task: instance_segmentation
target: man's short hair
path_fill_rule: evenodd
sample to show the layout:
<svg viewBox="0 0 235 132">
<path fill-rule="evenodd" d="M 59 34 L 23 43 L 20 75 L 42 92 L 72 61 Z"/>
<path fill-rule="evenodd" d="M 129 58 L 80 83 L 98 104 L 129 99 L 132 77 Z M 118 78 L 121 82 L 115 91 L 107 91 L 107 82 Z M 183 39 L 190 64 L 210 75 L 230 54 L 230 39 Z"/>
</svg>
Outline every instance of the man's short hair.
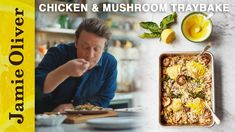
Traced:
<svg viewBox="0 0 235 132">
<path fill-rule="evenodd" d="M 89 19 L 84 19 L 77 29 L 75 33 L 76 37 L 76 42 L 78 38 L 82 31 L 84 30 L 88 32 L 93 33 L 100 37 L 106 38 L 108 42 L 108 40 L 109 40 L 111 36 L 111 32 L 109 27 L 106 25 L 105 24 L 103 20 L 96 18 L 87 18 Z"/>
</svg>

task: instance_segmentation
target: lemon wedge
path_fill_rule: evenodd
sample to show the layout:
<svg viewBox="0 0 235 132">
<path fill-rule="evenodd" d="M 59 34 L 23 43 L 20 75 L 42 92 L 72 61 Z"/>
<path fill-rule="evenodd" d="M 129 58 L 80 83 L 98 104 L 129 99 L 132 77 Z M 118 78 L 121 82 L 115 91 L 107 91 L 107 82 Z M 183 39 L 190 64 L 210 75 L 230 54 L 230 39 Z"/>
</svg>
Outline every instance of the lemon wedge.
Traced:
<svg viewBox="0 0 235 132">
<path fill-rule="evenodd" d="M 175 32 L 171 29 L 166 29 L 162 31 L 161 36 L 161 40 L 167 44 L 168 44 L 172 43 L 175 39 L 176 37 Z"/>
</svg>

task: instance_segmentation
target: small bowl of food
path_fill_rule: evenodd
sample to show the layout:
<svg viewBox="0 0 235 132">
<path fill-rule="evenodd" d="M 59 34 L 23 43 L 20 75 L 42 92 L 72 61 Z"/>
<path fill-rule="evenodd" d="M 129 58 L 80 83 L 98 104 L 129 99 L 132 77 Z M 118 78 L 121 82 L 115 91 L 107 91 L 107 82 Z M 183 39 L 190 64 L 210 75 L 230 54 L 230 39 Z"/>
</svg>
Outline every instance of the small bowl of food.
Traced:
<svg viewBox="0 0 235 132">
<path fill-rule="evenodd" d="M 57 126 L 61 124 L 66 118 L 67 117 L 66 115 L 56 114 L 39 114 L 35 116 L 36 120 L 36 125 L 45 126 Z"/>
<path fill-rule="evenodd" d="M 207 14 L 200 12 L 192 12 L 185 16 L 185 17 L 182 22 L 181 26 L 181 30 L 183 34 L 186 39 L 192 42 L 196 42 L 197 43 L 202 42 L 208 39 L 210 36 L 212 32 L 213 24 L 212 26 L 212 21 L 208 16 Z"/>
</svg>

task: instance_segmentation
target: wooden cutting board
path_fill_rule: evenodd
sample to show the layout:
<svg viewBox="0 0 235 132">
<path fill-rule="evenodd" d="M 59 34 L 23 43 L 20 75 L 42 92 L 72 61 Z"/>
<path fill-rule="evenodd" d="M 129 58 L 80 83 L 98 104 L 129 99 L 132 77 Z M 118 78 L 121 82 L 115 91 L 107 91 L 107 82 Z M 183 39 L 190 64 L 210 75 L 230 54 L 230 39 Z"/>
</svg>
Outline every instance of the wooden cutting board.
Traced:
<svg viewBox="0 0 235 132">
<path fill-rule="evenodd" d="M 64 122 L 65 123 L 75 124 L 82 123 L 86 122 L 88 119 L 100 118 L 107 117 L 113 117 L 118 116 L 118 113 L 114 111 L 108 111 L 108 112 L 103 114 L 87 115 L 71 114 L 67 114 L 66 113 L 67 117 Z"/>
</svg>

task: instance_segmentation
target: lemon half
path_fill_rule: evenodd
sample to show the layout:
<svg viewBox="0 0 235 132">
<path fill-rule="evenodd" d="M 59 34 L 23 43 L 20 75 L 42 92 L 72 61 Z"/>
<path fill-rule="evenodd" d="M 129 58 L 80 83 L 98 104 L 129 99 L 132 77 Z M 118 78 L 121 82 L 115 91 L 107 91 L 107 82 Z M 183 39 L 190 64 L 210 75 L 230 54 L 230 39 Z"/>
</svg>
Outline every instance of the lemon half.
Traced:
<svg viewBox="0 0 235 132">
<path fill-rule="evenodd" d="M 167 44 L 168 44 L 172 43 L 175 39 L 176 37 L 175 32 L 171 29 L 166 29 L 162 31 L 161 36 L 161 40 Z"/>
</svg>

